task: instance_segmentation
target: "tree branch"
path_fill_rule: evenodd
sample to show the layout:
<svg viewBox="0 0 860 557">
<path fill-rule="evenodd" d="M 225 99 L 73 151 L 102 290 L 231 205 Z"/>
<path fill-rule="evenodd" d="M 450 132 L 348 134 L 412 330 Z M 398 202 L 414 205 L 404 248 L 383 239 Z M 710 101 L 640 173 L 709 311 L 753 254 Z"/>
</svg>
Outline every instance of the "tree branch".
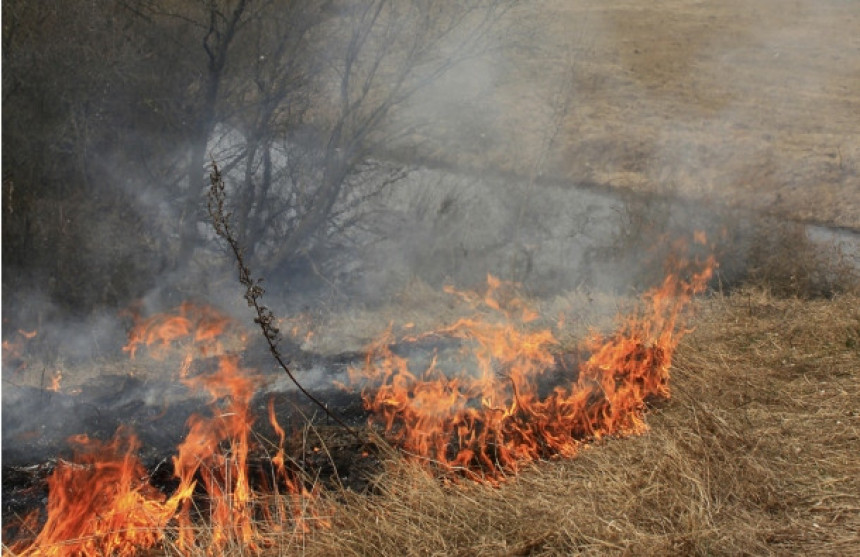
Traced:
<svg viewBox="0 0 860 557">
<path fill-rule="evenodd" d="M 240 283 L 247 288 L 244 297 L 249 306 L 253 308 L 256 314 L 254 322 L 259 325 L 273 357 L 299 391 L 320 408 L 331 418 L 355 438 L 360 443 L 364 443 L 357 432 L 336 415 L 301 385 L 287 365 L 277 345 L 280 338 L 280 332 L 276 325 L 276 319 L 272 311 L 260 302 L 265 291 L 262 286 L 262 279 L 254 279 L 244 260 L 244 250 L 239 244 L 230 224 L 230 214 L 225 207 L 226 193 L 222 175 L 216 163 L 213 160 L 208 197 L 208 210 L 216 234 L 227 242 L 237 262 Z"/>
</svg>

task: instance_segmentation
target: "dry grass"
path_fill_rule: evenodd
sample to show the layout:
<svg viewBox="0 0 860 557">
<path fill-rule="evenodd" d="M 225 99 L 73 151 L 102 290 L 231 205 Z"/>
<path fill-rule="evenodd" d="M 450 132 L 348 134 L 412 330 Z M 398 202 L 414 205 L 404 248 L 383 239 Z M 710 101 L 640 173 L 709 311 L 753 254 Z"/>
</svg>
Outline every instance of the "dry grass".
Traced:
<svg viewBox="0 0 860 557">
<path fill-rule="evenodd" d="M 858 12 L 854 3 L 841 0 L 789 3 L 777 0 L 711 2 L 676 0 L 591 2 L 580 0 L 520 1 L 511 14 L 523 42 L 488 69 L 481 61 L 440 81 L 429 93 L 450 102 L 439 112 L 421 148 L 424 156 L 460 167 L 499 169 L 527 175 L 540 155 L 546 155 L 545 176 L 653 192 L 669 189 L 699 202 L 718 201 L 726 205 L 760 209 L 795 220 L 860 228 L 860 197 L 858 187 L 860 144 L 853 119 L 844 117 L 860 108 Z M 562 116 L 559 134 L 546 153 L 542 153 L 562 93 L 572 94 L 573 106 Z M 481 79 L 495 81 L 482 87 Z"/>
<path fill-rule="evenodd" d="M 403 463 L 393 461 L 377 482 L 376 495 L 347 495 L 334 511 L 332 527 L 308 538 L 300 552 L 313 555 L 448 555 L 673 554 L 846 555 L 860 549 L 860 328 L 860 299 L 849 297 L 825 300 L 778 299 L 761 290 L 748 290 L 702 302 L 697 319 L 698 328 L 684 343 L 675 361 L 674 398 L 650 413 L 651 432 L 643 437 L 609 441 L 583 451 L 578 460 L 540 463 L 498 488 L 465 483 L 458 485 L 444 484 Z"/>
</svg>

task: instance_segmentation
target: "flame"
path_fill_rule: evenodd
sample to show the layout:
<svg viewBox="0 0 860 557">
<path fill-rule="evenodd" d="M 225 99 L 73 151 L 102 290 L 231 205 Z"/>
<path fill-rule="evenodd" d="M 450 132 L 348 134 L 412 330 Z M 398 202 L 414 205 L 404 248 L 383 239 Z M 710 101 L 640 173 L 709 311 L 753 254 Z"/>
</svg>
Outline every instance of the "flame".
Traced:
<svg viewBox="0 0 860 557">
<path fill-rule="evenodd" d="M 489 276 L 483 294 L 446 289 L 475 312 L 435 331 L 395 340 L 392 327 L 369 347 L 363 367 L 349 369 L 352 380 L 365 382 L 362 396 L 371 420 L 411 456 L 432 467 L 492 482 L 536 459 L 575 456 L 584 443 L 607 436 L 624 436 L 645 432 L 644 413 L 648 400 L 669 397 L 669 374 L 674 351 L 686 331 L 681 320 L 693 295 L 704 290 L 716 263 L 711 257 L 701 267 L 681 260 L 660 286 L 645 294 L 640 311 L 620 321 L 616 330 L 607 336 L 593 331 L 580 348 L 588 357 L 572 370 L 559 370 L 559 360 L 565 349 L 550 329 L 538 327 L 538 312 L 515 294 L 518 286 Z M 48 481 L 49 494 L 44 525 L 35 538 L 12 544 L 11 550 L 27 556 L 128 555 L 169 544 L 185 554 L 204 550 L 212 556 L 246 549 L 260 553 L 275 544 L 272 537 L 291 531 L 302 536 L 315 526 L 328 526 L 318 486 L 310 488 L 287 459 L 286 435 L 269 400 L 268 417 L 278 439 L 271 478 L 252 478 L 248 466 L 254 448 L 252 398 L 262 384 L 260 376 L 240 366 L 238 356 L 227 349 L 246 338 L 225 315 L 210 307 L 184 304 L 174 310 L 144 319 L 136 314 L 125 350 L 133 359 L 142 346 L 152 358 L 161 359 L 176 350 L 183 355 L 178 371 L 184 385 L 210 395 L 209 413 L 192 415 L 187 422 L 188 432 L 172 460 L 177 486 L 170 496 L 150 485 L 147 471 L 136 456 L 141 444 L 130 430 L 122 427 L 110 442 L 100 442 L 81 435 L 69 440 L 77 449 L 74 460 L 61 460 Z M 468 358 L 461 352 L 460 373 L 445 372 L 452 362 L 442 362 L 436 352 L 422 371 L 398 352 L 397 345 L 438 342 L 450 338 L 469 350 Z M 203 548 L 198 535 L 200 518 L 207 519 L 209 535 Z M 551 376 L 561 371 L 568 374 L 559 385 Z M 192 373 L 192 363 L 203 356 L 207 361 Z M 251 486 L 254 479 L 263 484 L 259 490 Z M 32 515 L 25 526 L 36 525 Z"/>
<path fill-rule="evenodd" d="M 13 362 L 17 362 L 15 369 L 16 373 L 20 372 L 27 367 L 27 362 L 24 357 L 27 343 L 37 336 L 37 330 L 28 331 L 23 329 L 18 329 L 14 337 L 10 339 L 6 339 L 2 341 L 2 355 L 3 367 L 12 367 Z"/>
<path fill-rule="evenodd" d="M 311 532 L 313 522 L 319 527 L 327 527 L 331 524 L 322 513 L 323 507 L 320 500 L 320 490 L 318 484 L 309 490 L 297 475 L 287 467 L 286 454 L 284 447 L 286 439 L 286 433 L 278 421 L 274 409 L 274 399 L 270 398 L 268 402 L 268 414 L 270 423 L 279 438 L 277 454 L 272 459 L 276 474 L 284 482 L 288 489 L 288 497 L 275 497 L 274 515 L 278 517 L 293 516 L 296 530 L 304 534 Z M 269 522 L 278 523 L 284 523 L 283 517 Z"/>
<path fill-rule="evenodd" d="M 214 416 L 209 419 L 195 414 L 189 420 L 189 433 L 178 449 L 178 454 L 173 459 L 175 474 L 180 481 L 180 488 L 195 485 L 195 475 L 200 474 L 210 501 L 209 518 L 213 533 L 213 549 L 221 548 L 229 542 L 237 542 L 252 549 L 258 549 L 255 541 L 258 537 L 252 516 L 253 496 L 248 475 L 249 436 L 253 420 L 249 406 L 259 379 L 238 367 L 238 356 L 220 357 L 218 369 L 215 373 L 187 379 L 186 383 L 210 392 L 213 403 L 226 396 L 227 404 L 222 408 L 213 405 Z M 178 519 L 182 535 L 179 541 L 180 549 L 190 549 L 194 544 L 192 522 L 190 514 L 191 499 L 185 499 Z"/>
<path fill-rule="evenodd" d="M 51 380 L 51 384 L 48 388 L 49 391 L 56 392 L 60 392 L 61 387 L 61 383 L 63 376 L 62 370 L 58 369 L 53 373 Z"/>
<path fill-rule="evenodd" d="M 283 331 L 293 340 L 306 347 L 310 346 L 316 334 L 314 329 L 316 325 L 311 314 L 307 312 L 302 312 L 292 317 L 279 320 L 279 329 Z"/>
<path fill-rule="evenodd" d="M 325 525 L 318 513 L 319 491 L 306 489 L 303 481 L 287 466 L 284 454 L 285 432 L 278 426 L 279 452 L 274 460 L 278 476 L 270 483 L 271 493 L 254 491 L 248 465 L 253 446 L 252 429 L 255 419 L 251 411 L 252 398 L 261 384 L 261 376 L 241 367 L 237 354 L 218 354 L 215 371 L 189 374 L 192 359 L 224 350 L 223 336 L 233 325 L 229 319 L 213 308 L 184 304 L 174 310 L 145 319 L 136 318 L 125 349 L 133 358 L 138 347 L 147 346 L 152 357 L 162 358 L 175 346 L 183 347 L 184 356 L 179 372 L 184 384 L 210 396 L 210 415 L 193 414 L 187 422 L 188 432 L 171 461 L 178 485 L 169 497 L 151 485 L 145 469 L 136 456 L 141 444 L 130 430 L 122 427 L 111 441 L 104 443 L 80 435 L 69 440 L 77 449 L 74 460 L 61 461 L 48 481 L 49 494 L 44 525 L 34 539 L 13 543 L 12 550 L 26 556 L 131 555 L 169 542 L 186 555 L 200 547 L 194 513 L 204 508 L 209 530 L 205 550 L 209 555 L 220 555 L 230 547 L 241 547 L 257 552 L 273 544 L 270 534 L 283 534 L 291 523 L 293 532 L 301 534 L 309 531 L 312 518 Z M 274 408 L 270 406 L 270 419 L 274 420 Z"/>
<path fill-rule="evenodd" d="M 78 448 L 73 463 L 61 460 L 48 480 L 49 497 L 47 507 L 47 520 L 30 547 L 12 547 L 23 556 L 107 555 L 132 556 L 142 549 L 152 547 L 161 540 L 165 526 L 173 514 L 178 498 L 174 497 L 169 501 L 156 489 L 148 484 L 145 470 L 135 456 L 139 443 L 135 436 L 122 428 L 110 442 L 103 443 L 81 434 L 69 440 Z"/>
<path fill-rule="evenodd" d="M 136 310 L 126 311 L 133 318 L 134 326 L 130 332 L 128 343 L 122 348 L 133 359 L 140 347 L 144 346 L 148 348 L 151 358 L 164 359 L 172 347 L 184 345 L 190 350 L 196 350 L 197 356 L 211 356 L 225 353 L 224 336 L 233 324 L 231 319 L 213 308 L 208 306 L 185 302 L 173 310 L 142 319 Z M 186 359 L 194 356 L 189 351 Z"/>
<path fill-rule="evenodd" d="M 381 427 L 390 439 L 421 461 L 449 471 L 460 471 L 468 477 L 497 481 L 505 472 L 514 472 L 525 462 L 556 456 L 573 457 L 583 443 L 607 436 L 623 436 L 645 432 L 644 410 L 648 399 L 669 397 L 669 373 L 673 352 L 686 331 L 679 328 L 679 320 L 693 295 L 704 290 L 716 264 L 711 257 L 686 281 L 677 273 L 670 273 L 661 285 L 645 294 L 642 311 L 621 321 L 616 331 L 607 337 L 594 331 L 586 341 L 583 349 L 590 355 L 565 382 L 546 394 L 540 392 L 541 377 L 558 367 L 556 355 L 564 350 L 550 329 L 531 329 L 537 313 L 522 300 L 506 293 L 517 286 L 488 276 L 486 291 L 483 295 L 446 289 L 476 310 L 475 315 L 434 332 L 400 339 L 402 345 L 422 341 L 430 337 L 458 339 L 470 348 L 476 372 L 442 373 L 436 355 L 422 372 L 413 371 L 409 361 L 391 349 L 396 344 L 391 328 L 368 348 L 364 367 L 350 369 L 351 381 L 365 383 L 362 393 L 365 408 L 371 412 L 370 423 Z M 690 262 L 679 261 L 680 268 L 690 268 Z"/>
<path fill-rule="evenodd" d="M 274 406 L 274 398 L 270 397 L 267 405 L 269 421 L 279 438 L 277 454 L 273 457 L 272 461 L 276 468 L 280 471 L 285 467 L 285 460 L 284 445 L 286 437 L 286 434 L 284 430 L 280 425 L 277 419 Z"/>
<path fill-rule="evenodd" d="M 20 357 L 20 347 L 13 341 L 7 340 L 2 340 L 2 345 L 3 359 L 15 357 L 16 358 Z"/>
</svg>

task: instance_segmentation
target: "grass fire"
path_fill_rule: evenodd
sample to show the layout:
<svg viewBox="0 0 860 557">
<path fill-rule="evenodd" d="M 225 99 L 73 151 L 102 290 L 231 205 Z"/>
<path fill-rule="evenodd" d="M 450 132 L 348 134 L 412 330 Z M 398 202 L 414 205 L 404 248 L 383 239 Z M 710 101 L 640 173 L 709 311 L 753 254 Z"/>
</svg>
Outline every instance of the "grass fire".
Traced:
<svg viewBox="0 0 860 557">
<path fill-rule="evenodd" d="M 694 294 L 703 292 L 715 266 L 712 258 L 699 264 L 679 261 L 692 276 L 682 279 L 678 268 L 659 287 L 645 294 L 640 312 L 622 319 L 617 330 L 606 337 L 594 332 L 578 351 L 587 356 L 572 369 L 558 369 L 565 353 L 552 331 L 529 326 L 540 316 L 508 285 L 491 276 L 484 294 L 447 289 L 450 296 L 476 313 L 446 327 L 405 339 L 399 346 L 441 336 L 460 341 L 463 370 L 451 378 L 441 371 L 436 357 L 420 375 L 412 375 L 408 358 L 393 354 L 391 331 L 368 348 L 364 367 L 349 369 L 354 382 L 364 382 L 363 397 L 370 421 L 392 446 L 431 469 L 493 483 L 530 461 L 575 456 L 582 444 L 612 436 L 619 437 L 645 432 L 645 400 L 668 397 L 671 358 L 686 329 L 682 317 Z M 130 428 L 122 427 L 109 441 L 99 441 L 82 434 L 69 439 L 75 457 L 59 461 L 47 480 L 48 498 L 43 517 L 38 509 L 24 518 L 17 531 L 36 533 L 10 542 L 11 551 L 20 555 L 133 555 L 145 549 L 170 547 L 183 554 L 204 550 L 216 554 L 229 550 L 258 552 L 278 546 L 278 537 L 310 534 L 311 528 L 331 526 L 318 485 L 307 481 L 320 473 L 297 465 L 298 456 L 285 453 L 285 435 L 270 401 L 267 415 L 279 439 L 272 441 L 271 478 L 251 479 L 250 458 L 261 442 L 254 439 L 251 399 L 264 382 L 258 373 L 241 367 L 239 359 L 247 333 L 213 307 L 184 303 L 174 310 L 145 318 L 132 313 L 133 322 L 124 351 L 133 359 L 142 351 L 156 361 L 174 354 L 181 362 L 175 379 L 210 396 L 210 415 L 190 415 L 185 436 L 172 457 L 172 491 L 166 494 L 154 485 L 136 455 L 141 443 Z M 539 393 L 539 379 L 557 373 L 548 395 Z M 355 459 L 368 449 L 356 445 Z"/>
<path fill-rule="evenodd" d="M 442 329 L 405 340 L 414 343 L 430 337 L 448 337 L 465 341 L 470 353 L 464 364 L 472 368 L 451 377 L 438 369 L 436 356 L 422 372 L 412 372 L 409 360 L 391 352 L 392 340 L 390 331 L 369 348 L 364 367 L 351 370 L 352 378 L 370 383 L 362 395 L 371 416 L 398 445 L 423 462 L 479 478 L 482 470 L 491 478 L 503 471 L 516 471 L 522 463 L 557 456 L 573 457 L 582 443 L 606 436 L 621 436 L 643 432 L 646 428 L 643 416 L 646 399 L 669 398 L 669 370 L 675 349 L 685 331 L 678 319 L 694 294 L 703 292 L 713 272 L 713 258 L 685 281 L 673 272 L 668 275 L 661 286 L 645 294 L 645 310 L 624 319 L 618 329 L 607 337 L 595 332 L 584 343 L 585 360 L 566 371 L 568 375 L 544 397 L 539 391 L 540 378 L 557 368 L 561 345 L 550 329 L 531 331 L 526 327 L 539 316 L 519 298 L 503 300 L 501 282 L 490 275 L 485 295 L 450 290 L 478 312 L 475 316 L 461 319 Z M 481 308 L 497 314 L 497 319 L 483 319 Z"/>
<path fill-rule="evenodd" d="M 265 0 L 69 0 L 65 2 L 2 1 L 2 394 L 2 557 L 176 556 L 627 555 L 860 555 L 860 140 L 852 114 L 860 114 L 860 8 L 843 0 L 730 2 L 542 0 Z"/>
</svg>

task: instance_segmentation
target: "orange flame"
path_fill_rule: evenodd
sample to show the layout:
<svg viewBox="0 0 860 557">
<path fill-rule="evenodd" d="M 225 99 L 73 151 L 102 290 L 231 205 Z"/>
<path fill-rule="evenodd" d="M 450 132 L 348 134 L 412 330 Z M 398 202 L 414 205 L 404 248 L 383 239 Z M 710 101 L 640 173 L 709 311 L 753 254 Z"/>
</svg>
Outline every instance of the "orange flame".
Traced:
<svg viewBox="0 0 860 557">
<path fill-rule="evenodd" d="M 62 370 L 57 369 L 53 374 L 51 380 L 51 384 L 47 389 L 53 392 L 60 392 L 61 383 L 63 376 Z"/>
<path fill-rule="evenodd" d="M 645 432 L 644 410 L 649 399 L 669 397 L 669 372 L 674 351 L 686 331 L 680 321 L 693 295 L 704 290 L 715 265 L 712 257 L 685 281 L 679 271 L 668 275 L 661 286 L 645 294 L 641 311 L 623 320 L 608 337 L 594 332 L 583 344 L 589 356 L 559 385 L 546 393 L 547 372 L 556 371 L 562 347 L 552 331 L 535 327 L 538 315 L 529 304 L 513 295 L 516 286 L 488 276 L 488 290 L 482 294 L 447 290 L 474 309 L 476 314 L 433 332 L 401 339 L 406 344 L 451 337 L 471 349 L 472 372 L 444 373 L 436 354 L 422 372 L 413 372 L 409 361 L 395 352 L 392 328 L 369 348 L 364 367 L 349 370 L 353 380 L 366 382 L 362 395 L 372 423 L 379 424 L 389 437 L 421 461 L 477 479 L 499 481 L 504 473 L 515 471 L 525 462 L 546 457 L 575 455 L 583 443 L 606 436 L 621 436 Z M 238 356 L 226 352 L 224 338 L 233 323 L 213 308 L 184 304 L 171 312 L 143 319 L 137 316 L 125 350 L 134 358 L 138 347 L 146 346 L 151 357 L 162 358 L 177 344 L 184 354 L 179 373 L 186 385 L 209 393 L 211 416 L 193 415 L 188 421 L 189 431 L 172 461 L 179 485 L 169 497 L 149 484 L 146 470 L 135 456 L 140 444 L 132 433 L 122 427 L 111 442 L 103 443 L 79 435 L 70 441 L 79 448 L 74 462 L 61 461 L 48 481 L 49 493 L 46 522 L 34 540 L 12 544 L 12 550 L 28 556 L 129 555 L 170 542 L 186 554 L 199 547 L 192 507 L 206 511 L 211 533 L 205 550 L 215 556 L 238 546 L 258 552 L 270 545 L 269 533 L 285 532 L 287 523 L 300 535 L 310 530 L 311 520 L 324 527 L 318 488 L 310 489 L 287 465 L 285 431 L 277 421 L 272 400 L 269 404 L 269 419 L 279 439 L 269 498 L 252 489 L 248 464 L 253 446 L 251 400 L 260 383 L 260 377 L 240 367 Z M 216 371 L 208 373 L 189 374 L 195 357 L 218 355 Z M 285 486 L 286 498 L 277 491 L 279 483 Z M 678 268 L 689 269 L 694 265 L 682 261 Z"/>
<path fill-rule="evenodd" d="M 252 489 L 248 463 L 252 447 L 251 429 L 254 422 L 250 404 L 262 378 L 240 367 L 238 355 L 220 354 L 216 371 L 187 376 L 194 355 L 214 354 L 223 350 L 221 337 L 232 324 L 228 318 L 212 308 L 184 304 L 171 312 L 136 321 L 125 350 L 133 357 L 138 346 L 148 346 L 150 355 L 162 358 L 174 344 L 184 345 L 185 353 L 180 372 L 186 386 L 210 394 L 212 416 L 192 415 L 188 421 L 189 431 L 172 460 L 178 486 L 169 498 L 149 484 L 146 471 L 135 455 L 140 446 L 135 436 L 123 427 L 108 444 L 77 436 L 69 441 L 80 448 L 73 462 L 62 461 L 48 481 L 49 493 L 46 522 L 34 540 L 15 543 L 12 549 L 28 556 L 129 555 L 164 544 L 168 537 L 179 550 L 187 554 L 199 545 L 191 509 L 201 487 L 205 492 L 211 536 L 206 540 L 206 552 L 216 556 L 232 545 L 257 551 L 270 544 L 267 532 L 280 533 L 292 521 L 295 533 L 309 532 L 308 516 L 315 516 L 318 493 L 305 489 L 303 482 L 292 476 L 283 456 L 284 431 L 279 429 L 280 444 L 278 473 L 283 477 L 287 497 L 266 497 Z M 260 516 L 269 517 L 278 522 L 260 521 Z"/>
<path fill-rule="evenodd" d="M 279 320 L 279 329 L 283 331 L 294 340 L 306 344 L 310 344 L 316 334 L 314 329 L 315 325 L 312 315 L 306 312 L 302 312 L 292 317 Z"/>
<path fill-rule="evenodd" d="M 480 311 L 475 317 L 460 320 L 436 332 L 401 340 L 407 344 L 434 336 L 459 339 L 470 346 L 478 373 L 461 373 L 451 376 L 439 371 L 436 356 L 422 373 L 412 372 L 409 361 L 393 352 L 391 328 L 369 348 L 363 369 L 350 369 L 351 380 L 366 382 L 362 395 L 372 423 L 380 425 L 389 437 L 411 455 L 447 470 L 457 470 L 469 477 L 496 480 L 506 471 L 516 471 L 522 462 L 559 455 L 573 457 L 583 442 L 609 435 L 623 436 L 647 430 L 643 415 L 647 399 L 669 397 L 668 379 L 673 352 L 686 331 L 678 329 L 678 320 L 693 295 L 704 290 L 716 263 L 710 257 L 701 270 L 684 282 L 677 273 L 669 274 L 661 286 L 644 295 L 645 309 L 624 321 L 608 338 L 594 332 L 584 345 L 590 356 L 570 379 L 544 396 L 539 391 L 540 377 L 556 367 L 556 355 L 562 348 L 550 329 L 529 331 L 527 325 L 537 314 L 519 298 L 505 299 L 501 292 L 512 286 L 489 276 L 485 295 L 447 290 Z"/>
<path fill-rule="evenodd" d="M 109 555 L 132 556 L 142 549 L 152 547 L 162 539 L 165 526 L 175 511 L 177 498 L 167 501 L 159 491 L 148 484 L 145 470 L 134 455 L 140 444 L 133 434 L 121 428 L 111 442 L 103 443 L 81 435 L 69 440 L 79 448 L 74 462 L 59 461 L 58 466 L 48 480 L 49 498 L 47 506 L 47 520 L 31 546 L 24 548 L 12 547 L 23 556 Z"/>
<path fill-rule="evenodd" d="M 274 399 L 270 398 L 268 402 L 268 410 L 269 420 L 279 439 L 277 454 L 272 459 L 276 474 L 286 484 L 289 496 L 285 498 L 275 497 L 274 515 L 278 517 L 292 516 L 295 522 L 295 530 L 303 534 L 311 532 L 311 524 L 315 522 L 317 527 L 327 527 L 331 524 L 322 514 L 323 506 L 320 499 L 320 489 L 316 484 L 311 490 L 292 472 L 286 467 L 286 453 L 284 448 L 286 433 L 279 423 L 274 410 Z M 284 523 L 283 518 L 269 521 L 275 523 Z"/>
<path fill-rule="evenodd" d="M 151 357 L 162 360 L 173 345 L 180 344 L 196 349 L 198 354 L 202 356 L 222 354 L 226 351 L 221 339 L 232 324 L 231 319 L 211 307 L 185 302 L 172 311 L 155 315 L 144 320 L 134 311 L 129 311 L 135 324 L 129 335 L 129 341 L 123 348 L 133 359 L 141 346 L 148 347 Z"/>
<path fill-rule="evenodd" d="M 255 541 L 258 537 L 252 518 L 252 495 L 248 474 L 249 436 L 253 422 L 249 406 L 259 379 L 246 373 L 238 367 L 238 357 L 221 357 L 218 370 L 214 374 L 187 379 L 186 383 L 206 390 L 211 394 L 213 403 L 226 396 L 228 404 L 221 410 L 215 409 L 216 415 L 209 419 L 195 415 L 189 419 L 190 430 L 173 461 L 175 473 L 182 486 L 194 486 L 196 474 L 200 474 L 210 499 L 210 522 L 213 528 L 212 549 L 219 549 L 229 542 L 238 542 L 250 548 L 257 548 Z M 190 499 L 185 499 L 182 510 L 178 517 L 181 531 L 185 534 L 191 533 Z M 180 539 L 179 548 L 191 549 L 194 539 L 184 534 Z"/>
<path fill-rule="evenodd" d="M 17 329 L 15 338 L 7 339 L 2 341 L 2 358 L 4 367 L 13 367 L 13 363 L 17 363 L 14 371 L 19 372 L 27 367 L 27 362 L 24 360 L 27 343 L 37 336 L 37 330 L 28 331 L 23 329 Z"/>
</svg>

